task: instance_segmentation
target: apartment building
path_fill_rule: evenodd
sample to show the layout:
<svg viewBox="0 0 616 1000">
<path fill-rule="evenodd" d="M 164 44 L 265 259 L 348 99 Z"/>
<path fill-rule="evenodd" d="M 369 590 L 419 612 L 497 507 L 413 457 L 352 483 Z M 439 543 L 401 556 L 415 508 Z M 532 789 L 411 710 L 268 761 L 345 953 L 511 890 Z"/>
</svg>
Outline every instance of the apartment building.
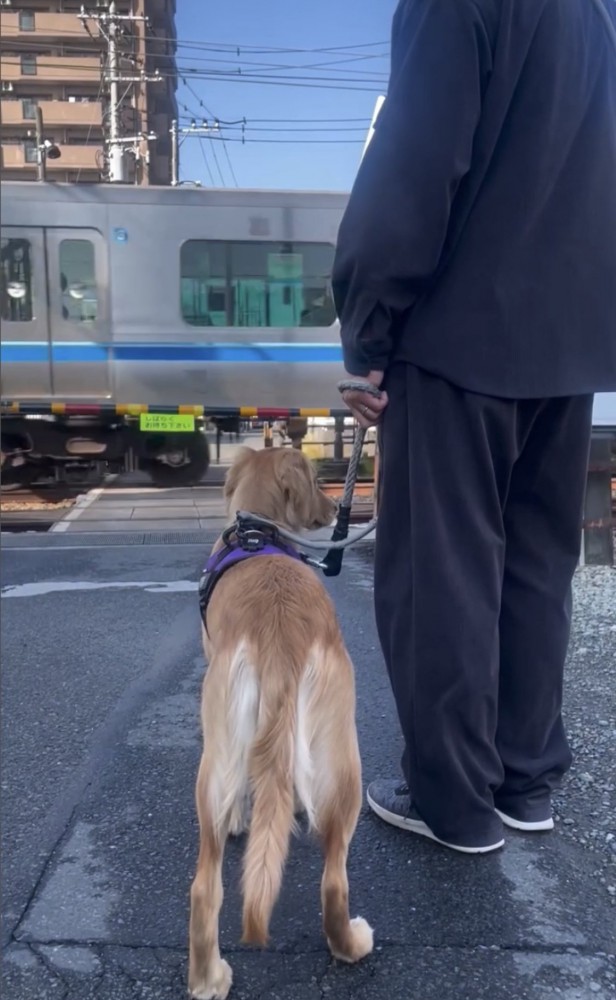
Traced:
<svg viewBox="0 0 616 1000">
<path fill-rule="evenodd" d="M 46 160 L 47 179 L 68 182 L 98 182 L 108 179 L 108 146 L 110 116 L 109 53 L 105 24 L 92 17 L 83 22 L 78 16 L 82 8 L 81 0 L 0 0 L 0 130 L 2 179 L 35 180 L 37 175 L 35 124 L 37 104 L 42 110 L 44 137 L 59 148 L 60 157 Z M 177 83 L 176 67 L 175 0 L 116 0 L 116 13 L 135 16 L 135 20 L 118 22 L 118 74 L 123 80 L 119 87 L 120 104 L 119 117 L 121 136 L 138 137 L 125 154 L 125 175 L 128 182 L 140 184 L 169 184 L 171 179 L 171 142 L 169 132 L 171 120 L 178 115 L 175 94 Z M 93 2 L 82 4 L 88 14 L 109 14 L 109 3 Z M 158 138 L 148 141 L 139 137 L 155 132 Z"/>
</svg>

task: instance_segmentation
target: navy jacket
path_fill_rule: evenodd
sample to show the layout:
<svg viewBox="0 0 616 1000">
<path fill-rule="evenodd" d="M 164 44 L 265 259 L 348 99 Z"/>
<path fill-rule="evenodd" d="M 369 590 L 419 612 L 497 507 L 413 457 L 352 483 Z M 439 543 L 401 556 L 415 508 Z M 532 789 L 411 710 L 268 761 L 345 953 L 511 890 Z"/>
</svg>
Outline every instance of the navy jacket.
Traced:
<svg viewBox="0 0 616 1000">
<path fill-rule="evenodd" d="M 401 0 L 394 18 L 390 86 L 340 227 L 333 280 L 346 368 L 355 375 L 385 369 L 394 359 L 410 362 L 469 390 L 512 399 L 569 395 L 616 390 L 616 48 L 593 0 Z M 616 0 L 601 0 L 615 25 Z"/>
</svg>

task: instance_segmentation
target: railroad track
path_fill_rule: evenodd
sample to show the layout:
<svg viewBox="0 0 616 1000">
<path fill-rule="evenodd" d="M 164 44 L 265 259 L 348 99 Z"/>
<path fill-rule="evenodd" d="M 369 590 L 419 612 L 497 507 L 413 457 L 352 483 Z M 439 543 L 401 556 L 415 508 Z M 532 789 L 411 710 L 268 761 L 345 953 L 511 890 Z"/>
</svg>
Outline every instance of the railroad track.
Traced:
<svg viewBox="0 0 616 1000">
<path fill-rule="evenodd" d="M 85 487 L 71 486 L 54 485 L 29 488 L 4 489 L 0 490 L 0 512 L 2 529 L 14 532 L 34 531 L 41 532 L 48 531 L 57 521 L 61 519 L 74 504 L 79 495 L 83 494 Z"/>
<path fill-rule="evenodd" d="M 16 531 L 33 530 L 46 531 L 73 506 L 79 496 L 92 487 L 93 483 L 85 483 L 81 485 L 66 485 L 50 484 L 37 487 L 2 490 L 0 494 L 0 510 L 5 530 Z M 371 519 L 373 515 L 374 497 L 373 483 L 364 481 L 356 485 L 351 515 L 351 523 L 358 524 Z M 344 483 L 331 481 L 320 484 L 323 491 L 334 499 L 341 499 Z M 612 481 L 612 510 L 616 527 L 616 476 Z M 203 484 L 211 486 L 222 486 L 222 480 Z"/>
<path fill-rule="evenodd" d="M 1 489 L 0 494 L 0 510 L 18 509 L 22 506 L 27 507 L 34 507 L 39 506 L 43 508 L 65 503 L 70 505 L 77 497 L 90 488 L 90 483 L 82 486 L 60 486 L 55 484 L 51 486 L 44 486 L 31 488 Z"/>
<path fill-rule="evenodd" d="M 70 484 L 44 483 L 27 487 L 18 487 L 0 490 L 0 513 L 2 530 L 12 532 L 36 531 L 45 532 L 66 515 L 77 499 L 95 485 L 91 481 L 80 484 Z M 351 523 L 356 524 L 371 520 L 373 507 L 373 489 L 371 483 L 363 482 L 357 485 L 351 515 Z M 342 482 L 329 481 L 321 485 L 325 493 L 336 499 L 341 499 L 344 485 Z M 195 487 L 196 491 L 205 487 L 222 488 L 223 478 L 215 475 L 207 478 L 200 487 Z M 109 488 L 112 493 L 115 485 L 109 484 Z M 173 505 L 173 498 L 168 502 Z"/>
</svg>

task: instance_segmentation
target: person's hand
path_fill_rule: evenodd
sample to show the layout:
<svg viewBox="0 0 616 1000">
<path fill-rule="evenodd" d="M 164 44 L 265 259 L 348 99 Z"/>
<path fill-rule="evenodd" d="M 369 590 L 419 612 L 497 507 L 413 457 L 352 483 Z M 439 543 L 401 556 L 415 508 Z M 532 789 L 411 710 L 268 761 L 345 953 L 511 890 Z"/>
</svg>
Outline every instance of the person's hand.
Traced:
<svg viewBox="0 0 616 1000">
<path fill-rule="evenodd" d="M 387 394 L 383 391 L 379 398 L 366 392 L 355 390 L 345 390 L 342 394 L 343 400 L 361 427 L 366 429 L 378 423 L 388 402 Z M 384 377 L 384 371 L 371 371 L 367 377 L 360 379 L 356 376 L 348 375 L 349 379 L 369 382 L 376 387 L 380 387 Z"/>
</svg>

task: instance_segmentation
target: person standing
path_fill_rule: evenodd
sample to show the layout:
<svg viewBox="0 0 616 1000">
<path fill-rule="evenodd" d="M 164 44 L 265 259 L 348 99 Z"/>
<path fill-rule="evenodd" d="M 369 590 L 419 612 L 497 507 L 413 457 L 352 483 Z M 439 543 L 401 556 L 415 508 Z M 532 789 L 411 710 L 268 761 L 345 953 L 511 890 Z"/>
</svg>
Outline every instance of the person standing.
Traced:
<svg viewBox="0 0 616 1000">
<path fill-rule="evenodd" d="M 401 0 L 393 19 L 390 85 L 340 226 L 332 281 L 346 370 L 383 388 L 380 400 L 356 390 L 343 396 L 362 426 L 378 423 L 381 454 L 379 513 L 375 557 L 375 609 L 378 632 L 404 737 L 403 780 L 383 778 L 368 786 L 368 804 L 383 820 L 464 852 L 483 853 L 503 846 L 505 826 L 533 832 L 552 829 L 551 795 L 572 761 L 561 714 L 564 663 L 569 640 L 572 577 L 578 564 L 594 392 L 616 390 L 616 8 L 614 0 Z"/>
</svg>

